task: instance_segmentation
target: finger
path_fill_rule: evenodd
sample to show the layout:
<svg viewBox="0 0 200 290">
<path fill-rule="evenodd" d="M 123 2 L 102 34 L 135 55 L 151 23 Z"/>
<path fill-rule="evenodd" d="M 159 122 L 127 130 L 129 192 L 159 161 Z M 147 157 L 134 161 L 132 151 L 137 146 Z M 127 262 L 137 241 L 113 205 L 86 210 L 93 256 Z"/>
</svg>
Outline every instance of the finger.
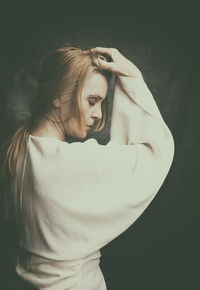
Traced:
<svg viewBox="0 0 200 290">
<path fill-rule="evenodd" d="M 108 70 L 109 71 L 113 71 L 114 67 L 114 63 L 111 63 L 101 59 L 96 59 L 95 61 L 96 65 L 100 67 L 102 69 Z"/>
<path fill-rule="evenodd" d="M 85 54 L 89 54 L 89 50 L 82 50 L 82 53 Z"/>
<path fill-rule="evenodd" d="M 112 49 L 108 48 L 100 47 L 97 47 L 90 49 L 91 52 L 94 53 L 92 52 L 97 53 L 106 53 L 110 56 L 112 56 Z"/>
<path fill-rule="evenodd" d="M 101 59 L 105 61 L 106 61 L 106 57 L 101 54 L 97 53 L 93 54 L 91 54 L 91 56 L 94 63 L 95 61 L 96 60 Z"/>
</svg>

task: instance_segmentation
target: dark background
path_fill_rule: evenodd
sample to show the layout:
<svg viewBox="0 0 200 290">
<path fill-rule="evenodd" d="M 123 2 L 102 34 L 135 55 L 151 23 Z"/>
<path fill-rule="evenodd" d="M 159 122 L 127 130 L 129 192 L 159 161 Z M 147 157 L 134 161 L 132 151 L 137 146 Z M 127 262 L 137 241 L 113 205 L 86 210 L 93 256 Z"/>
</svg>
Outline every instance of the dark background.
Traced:
<svg viewBox="0 0 200 290">
<path fill-rule="evenodd" d="M 199 227 L 199 166 L 200 156 L 199 143 L 200 139 L 199 134 L 200 127 L 199 116 L 199 94 L 200 90 L 199 73 L 199 29 L 200 25 L 198 8 L 195 2 L 173 2 L 165 1 L 155 2 L 149 1 L 113 2 L 93 1 L 89 2 L 71 1 L 6 1 L 1 6 L 1 23 L 0 72 L 1 76 L 0 107 L 0 142 L 2 143 L 14 126 L 28 115 L 28 106 L 36 90 L 39 61 L 49 50 L 66 43 L 84 48 L 90 46 L 116 47 L 123 54 L 138 66 L 142 73 L 146 82 L 152 93 L 165 121 L 173 134 L 175 143 L 175 156 L 170 172 L 156 197 L 141 217 L 128 230 L 102 249 L 101 266 L 104 275 L 108 290 L 159 290 L 200 289 L 199 275 L 199 244 L 200 240 Z M 23 286 L 14 274 L 13 261 L 13 255 L 16 237 L 16 233 L 13 225 L 1 221 L 0 260 L 0 288 L 5 290 L 28 289 L 27 286 Z M 102 144 L 106 144 L 109 139 L 109 118 L 105 130 L 93 136 Z M 109 91 L 110 111 L 112 104 L 112 87 Z M 3 210 L 1 200 L 1 217 Z"/>
</svg>

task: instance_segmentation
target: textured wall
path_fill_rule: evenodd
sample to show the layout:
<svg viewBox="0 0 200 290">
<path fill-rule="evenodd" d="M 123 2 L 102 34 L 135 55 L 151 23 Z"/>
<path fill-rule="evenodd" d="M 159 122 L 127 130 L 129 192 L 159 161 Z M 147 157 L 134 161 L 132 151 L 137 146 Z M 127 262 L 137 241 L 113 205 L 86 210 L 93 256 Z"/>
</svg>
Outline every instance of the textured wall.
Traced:
<svg viewBox="0 0 200 290">
<path fill-rule="evenodd" d="M 57 47 L 65 42 L 83 47 L 92 46 L 115 47 L 138 66 L 142 72 L 145 80 L 153 94 L 159 108 L 174 137 L 176 149 L 174 161 L 168 176 L 154 201 L 133 226 L 102 250 L 102 267 L 109 290 L 128 289 L 132 290 L 161 289 L 197 289 L 197 266 L 199 236 L 198 232 L 199 194 L 198 167 L 200 159 L 199 142 L 199 93 L 200 89 L 199 80 L 199 58 L 198 25 L 197 10 L 191 4 L 185 7 L 183 3 L 137 4 L 132 0 L 132 6 L 126 6 L 125 3 L 105 5 L 101 3 L 95 7 L 76 2 L 68 8 L 67 1 L 57 4 L 37 4 L 33 1 L 31 6 L 26 4 L 9 7 L 5 11 L 3 27 L 1 54 L 1 78 L 2 82 L 0 106 L 0 113 L 1 143 L 16 123 L 28 115 L 29 102 L 34 96 L 36 89 L 39 60 L 49 49 Z M 110 117 L 104 131 L 92 136 L 98 139 L 99 143 L 106 144 L 109 139 L 109 127 Z M 2 231 L 5 236 L 2 246 L 5 254 L 8 248 L 7 243 L 8 227 L 2 225 Z M 108 92 L 109 104 L 109 113 L 112 107 L 113 82 Z"/>
</svg>

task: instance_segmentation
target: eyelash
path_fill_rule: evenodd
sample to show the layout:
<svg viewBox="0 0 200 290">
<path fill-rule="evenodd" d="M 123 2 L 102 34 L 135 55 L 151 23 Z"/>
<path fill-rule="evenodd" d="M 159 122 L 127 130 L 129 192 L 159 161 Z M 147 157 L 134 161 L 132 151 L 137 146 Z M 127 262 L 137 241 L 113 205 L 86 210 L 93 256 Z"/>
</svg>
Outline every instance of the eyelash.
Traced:
<svg viewBox="0 0 200 290">
<path fill-rule="evenodd" d="M 94 107 L 95 103 L 92 103 L 90 100 L 89 103 L 92 107 L 93 105 Z"/>
</svg>

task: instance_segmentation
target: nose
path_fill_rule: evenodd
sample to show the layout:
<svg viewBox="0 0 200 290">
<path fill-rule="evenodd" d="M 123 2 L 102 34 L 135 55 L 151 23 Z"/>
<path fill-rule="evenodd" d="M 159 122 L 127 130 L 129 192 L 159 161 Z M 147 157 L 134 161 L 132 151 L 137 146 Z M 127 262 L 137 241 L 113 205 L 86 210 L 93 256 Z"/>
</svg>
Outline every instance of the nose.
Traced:
<svg viewBox="0 0 200 290">
<path fill-rule="evenodd" d="M 99 108 L 98 106 L 92 114 L 93 119 L 94 118 L 101 119 L 102 117 L 102 110 L 100 105 Z"/>
</svg>

